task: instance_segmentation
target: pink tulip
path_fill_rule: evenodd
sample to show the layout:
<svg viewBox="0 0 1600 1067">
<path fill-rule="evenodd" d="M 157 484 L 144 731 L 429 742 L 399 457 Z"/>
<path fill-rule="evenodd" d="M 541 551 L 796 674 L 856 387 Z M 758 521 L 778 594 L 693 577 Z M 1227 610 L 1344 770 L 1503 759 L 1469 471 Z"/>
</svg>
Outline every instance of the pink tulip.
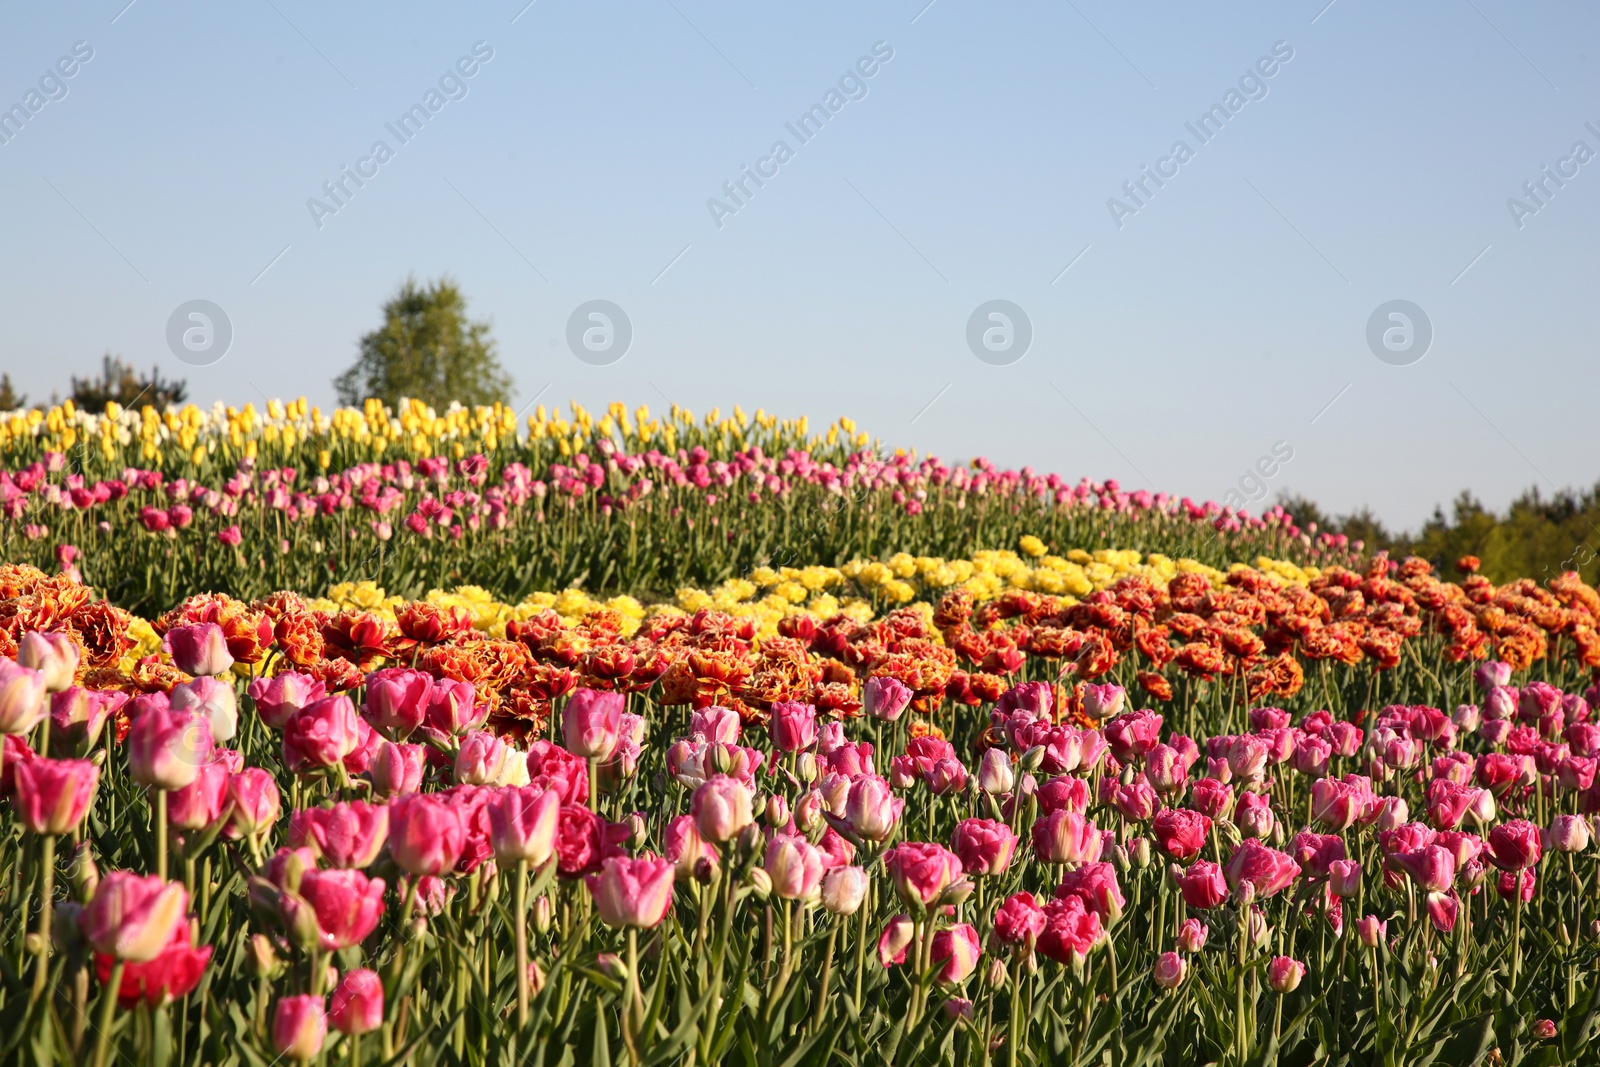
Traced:
<svg viewBox="0 0 1600 1067">
<path fill-rule="evenodd" d="M 1022 944 L 1035 940 L 1043 930 L 1045 922 L 1044 912 L 1030 892 L 1017 892 L 1004 901 L 996 911 L 993 921 L 994 933 L 1004 942 L 1010 944 Z"/>
<path fill-rule="evenodd" d="M 277 1055 L 304 1063 L 316 1058 L 321 1051 L 327 1032 L 327 1019 L 324 1000 L 321 996 L 298 995 L 281 998 L 275 1008 L 272 1024 L 272 1042 Z"/>
<path fill-rule="evenodd" d="M 1048 814 L 1060 810 L 1067 810 L 1081 815 L 1087 812 L 1089 804 L 1088 784 L 1084 779 L 1068 775 L 1051 778 L 1035 790 L 1041 812 Z M 1114 781 L 1108 778 L 1103 781 Z"/>
<path fill-rule="evenodd" d="M 1340 859 L 1332 861 L 1328 864 L 1329 891 L 1341 898 L 1354 896 L 1359 892 L 1362 879 L 1362 867 L 1358 861 Z"/>
<path fill-rule="evenodd" d="M 401 668 L 386 668 L 367 675 L 364 711 L 369 721 L 387 740 L 401 742 L 424 722 L 434 687 L 434 679 L 425 672 Z"/>
<path fill-rule="evenodd" d="M 453 870 L 460 858 L 465 842 L 465 831 L 460 816 L 449 802 L 428 794 L 410 794 L 391 801 L 388 849 L 398 867 L 414 875 L 439 875 Z"/>
<path fill-rule="evenodd" d="M 369 878 L 360 871 L 348 869 L 322 870 L 312 869 L 303 873 L 297 893 L 299 898 L 314 914 L 320 945 L 323 950 L 332 951 L 360 944 L 376 927 L 383 914 L 385 882 L 382 878 Z M 286 908 L 300 907 L 295 894 L 285 894 L 284 899 Z M 292 920 L 285 925 L 294 926 Z"/>
<path fill-rule="evenodd" d="M 1206 843 L 1211 827 L 1211 819 L 1201 813 L 1179 808 L 1168 808 L 1156 814 L 1151 824 L 1151 831 L 1156 845 L 1163 853 L 1180 862 L 1184 862 L 1197 856 Z"/>
<path fill-rule="evenodd" d="M 983 792 L 993 795 L 998 795 L 1010 792 L 1014 786 L 1015 776 L 1009 755 L 1003 748 L 995 747 L 986 750 L 981 759 L 978 774 L 978 786 Z"/>
<path fill-rule="evenodd" d="M 866 897 L 869 882 L 865 870 L 859 866 L 841 865 L 828 870 L 823 877 L 820 896 L 824 908 L 832 914 L 846 916 L 855 914 L 860 908 Z"/>
<path fill-rule="evenodd" d="M 882 721 L 896 721 L 910 703 L 913 693 L 902 682 L 890 677 L 881 675 L 869 678 L 863 686 L 863 711 L 867 716 Z"/>
<path fill-rule="evenodd" d="M 565 748 L 578 756 L 603 762 L 611 758 L 619 743 L 622 716 L 625 705 L 623 696 L 618 693 L 604 692 L 580 687 L 570 696 L 562 710 L 561 718 Z"/>
<path fill-rule="evenodd" d="M 1487 691 L 1499 687 L 1508 685 L 1512 675 L 1512 670 L 1509 664 L 1501 661 L 1486 661 L 1477 667 L 1473 675 L 1474 682 L 1479 689 Z"/>
<path fill-rule="evenodd" d="M 1121 761 L 1128 762 L 1141 758 L 1158 744 L 1163 721 L 1162 717 L 1148 709 L 1124 713 L 1107 723 L 1104 729 L 1104 736 L 1113 754 Z"/>
<path fill-rule="evenodd" d="M 99 776 L 99 766 L 89 761 L 37 758 L 16 763 L 11 793 L 13 808 L 25 829 L 36 834 L 59 835 L 72 832 L 80 824 L 92 801 Z"/>
<path fill-rule="evenodd" d="M 1542 854 L 1541 832 L 1537 826 L 1523 818 L 1496 825 L 1488 834 L 1489 856 L 1492 862 L 1503 870 L 1519 871 L 1538 864 Z"/>
<path fill-rule="evenodd" d="M 691 802 L 691 811 L 703 838 L 714 843 L 722 843 L 734 837 L 754 820 L 752 790 L 743 783 L 726 775 L 717 774 L 707 779 L 694 793 Z"/>
<path fill-rule="evenodd" d="M 523 787 L 508 787 L 501 790 L 487 805 L 491 830 L 491 843 L 499 863 L 509 865 L 525 861 L 534 869 L 542 868 L 554 853 L 560 813 L 560 795 L 553 790 L 530 785 Z"/>
<path fill-rule="evenodd" d="M 1449 933 L 1453 931 L 1459 917 L 1460 899 L 1452 889 L 1449 893 L 1439 892 L 1428 892 L 1425 897 L 1425 906 L 1430 920 L 1440 933 Z"/>
<path fill-rule="evenodd" d="M 361 722 L 348 695 L 339 694 L 317 700 L 292 715 L 284 726 L 282 746 L 286 768 L 295 774 L 311 774 L 340 767 L 346 757 L 359 748 L 362 740 Z"/>
<path fill-rule="evenodd" d="M 772 705 L 769 721 L 769 732 L 775 750 L 786 755 L 809 749 L 817 742 L 816 710 L 814 706 L 791 701 L 779 701 Z"/>
<path fill-rule="evenodd" d="M 476 690 L 472 683 L 447 679 L 434 680 L 428 700 L 425 716 L 426 728 L 434 738 L 443 739 L 457 736 L 482 725 L 487 716 L 489 706 L 476 704 Z"/>
<path fill-rule="evenodd" d="M 934 933 L 930 948 L 930 961 L 940 967 L 935 976 L 937 981 L 948 984 L 964 981 L 975 969 L 981 955 L 981 948 L 976 930 L 971 924 L 961 923 Z"/>
<path fill-rule="evenodd" d="M 174 710 L 188 710 L 204 716 L 210 725 L 214 741 L 220 744 L 232 739 L 237 733 L 237 708 L 236 695 L 231 684 L 210 676 L 203 676 L 173 687 L 169 694 L 169 706 Z"/>
<path fill-rule="evenodd" d="M 1044 906 L 1044 927 L 1037 940 L 1038 951 L 1043 955 L 1060 963 L 1080 964 L 1094 947 L 1104 938 L 1104 930 L 1097 915 L 1087 910 L 1077 896 L 1049 900 Z"/>
<path fill-rule="evenodd" d="M 0 659 L 0 734 L 23 735 L 29 733 L 48 713 L 50 705 L 47 701 L 46 679 L 43 673 L 20 665 L 10 659 Z"/>
<path fill-rule="evenodd" d="M 1209 927 L 1193 917 L 1185 920 L 1180 928 L 1177 940 L 1177 944 L 1180 951 L 1191 954 L 1201 951 L 1206 943 L 1209 933 Z"/>
<path fill-rule="evenodd" d="M 170 792 L 168 796 L 168 821 L 175 829 L 194 832 L 206 829 L 226 814 L 227 788 L 231 774 L 227 762 L 215 758 L 199 768 L 194 780 L 185 786 Z"/>
<path fill-rule="evenodd" d="M 235 658 L 230 654 L 222 628 L 213 622 L 192 625 L 176 626 L 169 630 L 163 639 L 162 646 L 179 669 L 191 675 L 219 675 L 231 669 Z"/>
<path fill-rule="evenodd" d="M 965 873 L 973 875 L 1000 875 L 1009 869 L 1018 843 L 1017 837 L 1005 823 L 987 819 L 969 818 L 957 824 L 952 834 L 951 848 L 960 857 Z"/>
<path fill-rule="evenodd" d="M 46 692 L 58 693 L 72 687 L 80 660 L 80 648 L 67 633 L 48 633 L 33 631 L 24 635 L 18 643 L 16 662 L 21 666 L 39 671 L 44 680 Z"/>
<path fill-rule="evenodd" d="M 1234 824 L 1243 836 L 1248 838 L 1265 839 L 1272 835 L 1275 822 L 1269 799 L 1266 795 L 1246 791 L 1241 793 L 1233 818 Z"/>
<path fill-rule="evenodd" d="M 269 832 L 276 823 L 281 813 L 281 801 L 279 789 L 272 775 L 262 768 L 248 768 L 230 776 L 227 783 L 227 800 L 230 812 L 229 835 L 236 837 L 254 838 Z"/>
<path fill-rule="evenodd" d="M 1179 878 L 1179 888 L 1185 902 L 1191 907 L 1208 910 L 1219 906 L 1229 898 L 1229 890 L 1221 867 L 1209 861 L 1199 860 L 1184 871 Z"/>
<path fill-rule="evenodd" d="M 1255 897 L 1271 896 L 1288 887 L 1302 870 L 1288 855 L 1262 845 L 1255 840 L 1245 840 L 1234 853 L 1224 870 L 1230 885 L 1237 894 L 1245 884 L 1250 886 Z"/>
<path fill-rule="evenodd" d="M 116 690 L 89 690 L 74 686 L 53 694 L 51 699 L 52 741 L 59 738 L 64 742 L 77 746 L 79 751 L 87 751 L 95 746 L 104 725 L 129 699 L 127 694 Z"/>
<path fill-rule="evenodd" d="M 878 953 L 881 964 L 885 967 L 904 964 L 907 950 L 910 946 L 915 934 L 915 926 L 909 915 L 899 914 L 890 919 L 880 937 L 878 944 Z"/>
<path fill-rule="evenodd" d="M 1126 698 L 1126 691 L 1122 686 L 1111 684 L 1085 684 L 1081 690 L 1082 708 L 1084 715 L 1098 723 L 1121 714 Z"/>
<path fill-rule="evenodd" d="M 330 807 L 298 810 L 291 814 L 288 831 L 289 847 L 309 847 L 326 866 L 333 868 L 363 869 L 375 862 L 381 854 L 389 834 L 390 814 L 388 806 L 360 801 L 337 803 Z"/>
<path fill-rule="evenodd" d="M 1589 823 L 1583 816 L 1562 814 L 1554 817 L 1546 836 L 1550 847 L 1556 851 L 1568 853 L 1574 853 L 1586 850 L 1590 844 L 1591 834 Z"/>
<path fill-rule="evenodd" d="M 1153 968 L 1153 979 L 1158 987 L 1169 990 L 1177 988 L 1185 979 L 1188 966 L 1187 961 L 1176 952 L 1168 951 L 1158 956 Z"/>
<path fill-rule="evenodd" d="M 1150 750 L 1145 757 L 1144 770 L 1147 781 L 1157 794 L 1168 797 L 1180 794 L 1187 785 L 1188 775 L 1188 764 L 1177 750 L 1168 745 L 1160 744 Z"/>
<path fill-rule="evenodd" d="M 1105 862 L 1091 862 L 1065 872 L 1053 895 L 1057 900 L 1070 896 L 1076 896 L 1083 901 L 1085 908 L 1099 917 L 1103 924 L 1109 925 L 1119 920 L 1127 903 L 1119 887 L 1115 866 Z"/>
<path fill-rule="evenodd" d="M 376 1031 L 382 1026 L 384 1011 L 384 993 L 381 979 L 374 971 L 362 968 L 347 972 L 332 995 L 330 1017 L 334 1027 L 343 1033 L 354 1036 Z"/>
<path fill-rule="evenodd" d="M 1077 812 L 1061 809 L 1040 817 L 1032 826 L 1031 839 L 1035 853 L 1041 861 L 1049 863 L 1084 863 L 1099 860 L 1103 846 L 1102 837 L 1094 825 Z"/>
<path fill-rule="evenodd" d="M 138 783 L 154 789 L 169 790 L 181 789 L 195 780 L 201 767 L 210 762 L 213 746 L 209 723 L 204 717 L 187 711 L 174 711 L 152 702 L 134 720 L 125 739 L 130 776 Z"/>
<path fill-rule="evenodd" d="M 906 802 L 902 798 L 894 797 L 887 781 L 878 776 L 863 776 L 852 781 L 846 794 L 844 821 L 852 832 L 862 840 L 880 842 L 887 840 L 893 833 L 900 820 Z"/>
<path fill-rule="evenodd" d="M 1495 887 L 1497 894 L 1503 899 L 1509 901 L 1515 900 L 1519 892 L 1523 903 L 1531 902 L 1535 894 L 1537 879 L 1537 870 L 1532 868 L 1519 871 L 1504 870 L 1499 873 Z"/>
<path fill-rule="evenodd" d="M 138 962 L 153 960 L 167 947 L 180 927 L 186 923 L 187 893 L 181 883 L 165 881 L 155 876 L 140 876 L 128 871 L 112 871 L 102 877 L 91 900 L 79 915 L 79 924 L 84 937 L 96 951 L 117 959 Z"/>
<path fill-rule="evenodd" d="M 1368 914 L 1356 920 L 1356 929 L 1358 938 L 1365 947 L 1376 948 L 1383 940 L 1386 935 L 1387 921 L 1381 921 L 1374 915 Z"/>
<path fill-rule="evenodd" d="M 802 837 L 784 834 L 775 834 L 768 845 L 763 865 L 771 881 L 772 892 L 781 899 L 794 900 L 810 900 L 818 894 L 825 867 L 823 854 Z"/>
<path fill-rule="evenodd" d="M 621 856 L 611 856 L 601 861 L 599 872 L 585 876 L 585 884 L 594 900 L 597 912 L 606 924 L 615 927 L 630 926 L 648 929 L 660 924 L 671 904 L 675 868 L 671 860 L 648 858 L 632 859 Z"/>
<path fill-rule="evenodd" d="M 1307 970 L 1303 963 L 1286 956 L 1275 956 L 1268 965 L 1268 983 L 1275 992 L 1286 994 L 1297 988 Z"/>
<path fill-rule="evenodd" d="M 426 748 L 420 745 L 378 741 L 366 774 L 372 782 L 374 795 L 389 798 L 419 791 L 425 770 Z"/>
<path fill-rule="evenodd" d="M 720 856 L 716 848 L 704 839 L 700 834 L 693 815 L 680 815 L 669 821 L 663 835 L 663 855 L 675 863 L 679 878 L 695 877 L 697 865 L 703 860 L 713 867 L 719 863 Z"/>
<path fill-rule="evenodd" d="M 454 778 L 457 783 L 476 785 L 492 785 L 500 780 L 505 770 L 508 748 L 498 736 L 488 731 L 474 730 L 467 732 L 461 740 L 454 762 Z"/>
<path fill-rule="evenodd" d="M 715 742 L 735 746 L 739 741 L 741 729 L 741 721 L 738 713 L 730 708 L 714 705 L 693 712 L 690 723 L 690 732 L 693 737 L 705 743 Z"/>
<path fill-rule="evenodd" d="M 258 715 L 265 724 L 274 729 L 282 729 L 292 715 L 304 707 L 327 695 L 324 683 L 308 675 L 292 671 L 284 671 L 271 678 L 259 677 L 251 681 L 246 691 L 255 705 Z"/>
<path fill-rule="evenodd" d="M 1195 782 L 1191 792 L 1191 801 L 1193 809 L 1213 821 L 1224 819 L 1232 811 L 1234 804 L 1234 790 L 1231 786 L 1216 778 L 1207 777 Z M 1224 773 L 1230 774 L 1224 761 L 1222 767 Z"/>
<path fill-rule="evenodd" d="M 1436 844 L 1430 844 L 1416 850 L 1394 854 L 1390 858 L 1393 863 L 1408 874 L 1422 891 L 1432 893 L 1441 893 L 1449 890 L 1454 882 L 1457 864 L 1455 854 Z"/>
<path fill-rule="evenodd" d="M 950 885 L 960 878 L 963 872 L 962 862 L 956 854 L 936 844 L 916 842 L 906 842 L 884 853 L 884 863 L 899 895 L 905 902 L 925 908 L 931 906 Z"/>
</svg>

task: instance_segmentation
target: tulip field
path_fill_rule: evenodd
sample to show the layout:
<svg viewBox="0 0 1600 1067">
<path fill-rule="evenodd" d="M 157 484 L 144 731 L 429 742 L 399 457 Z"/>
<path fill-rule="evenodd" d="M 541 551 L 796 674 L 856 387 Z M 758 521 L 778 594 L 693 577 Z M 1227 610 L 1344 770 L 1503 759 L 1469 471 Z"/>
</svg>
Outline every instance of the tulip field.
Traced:
<svg viewBox="0 0 1600 1067">
<path fill-rule="evenodd" d="M 812 436 L 803 420 L 610 411 L 602 418 L 409 406 L 321 412 L 275 402 L 267 408 L 0 414 L 0 819 L 0 1060 L 18 1064 L 719 1065 L 1592 1064 L 1600 1006 L 1600 906 L 1593 817 L 1600 808 L 1600 593 L 1574 575 L 1494 583 L 1464 558 L 1450 580 L 1425 559 L 1392 560 L 1273 512 L 1257 517 L 1207 502 L 883 449 L 845 419 Z"/>
</svg>

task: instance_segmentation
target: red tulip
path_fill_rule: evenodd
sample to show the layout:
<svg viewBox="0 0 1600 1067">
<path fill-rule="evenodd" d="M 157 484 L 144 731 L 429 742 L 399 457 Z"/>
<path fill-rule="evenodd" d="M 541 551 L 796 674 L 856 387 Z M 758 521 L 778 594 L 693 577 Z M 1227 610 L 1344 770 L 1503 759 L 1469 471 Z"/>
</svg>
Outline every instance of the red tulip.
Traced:
<svg viewBox="0 0 1600 1067">
<path fill-rule="evenodd" d="M 191 675 L 219 675 L 231 669 L 235 658 L 230 654 L 222 628 L 213 622 L 172 627 L 163 638 L 162 646 L 179 669 Z"/>
<path fill-rule="evenodd" d="M 99 767 L 91 761 L 37 758 L 16 763 L 13 770 L 12 804 L 23 827 L 36 834 L 60 835 L 72 832 L 81 822 L 92 801 L 99 776 Z"/>
<path fill-rule="evenodd" d="M 414 875 L 439 875 L 455 869 L 465 843 L 465 831 L 459 815 L 451 804 L 432 795 L 409 794 L 390 803 L 388 850 L 398 866 Z"/>
<path fill-rule="evenodd" d="M 298 995 L 281 998 L 277 1003 L 274 1013 L 271 1036 L 274 1048 L 280 1057 L 286 1057 L 304 1063 L 316 1058 L 321 1051 L 327 1032 L 327 1019 L 324 1000 L 321 996 Z"/>
<path fill-rule="evenodd" d="M 80 927 L 86 939 L 95 950 L 117 959 L 139 962 L 154 960 L 172 942 L 175 930 L 186 923 L 187 893 L 181 883 L 167 882 L 155 876 L 140 876 L 128 871 L 113 871 L 103 876 L 92 898 L 79 917 Z"/>
<path fill-rule="evenodd" d="M 348 1035 L 359 1035 L 375 1031 L 382 1026 L 384 1011 L 384 994 L 381 978 L 373 971 L 365 968 L 347 971 L 332 996 L 329 1016 L 335 1028 Z"/>
<path fill-rule="evenodd" d="M 606 924 L 614 927 L 629 926 L 650 929 L 660 923 L 671 904 L 675 868 L 671 860 L 650 858 L 631 859 L 623 856 L 614 856 L 603 860 L 597 873 L 586 876 L 585 884 L 594 900 L 597 912 Z"/>
<path fill-rule="evenodd" d="M 562 710 L 561 720 L 565 747 L 575 755 L 604 762 L 610 758 L 618 745 L 625 702 L 622 694 L 579 688 L 570 696 Z"/>
<path fill-rule="evenodd" d="M 117 994 L 117 1006 L 129 1011 L 142 1001 L 154 1009 L 173 999 L 184 996 L 196 988 L 213 953 L 212 945 L 194 947 L 190 923 L 181 921 L 173 929 L 170 941 L 154 959 L 141 962 L 126 962 Z M 108 983 L 115 963 L 111 956 L 96 951 L 94 958 L 96 976 L 102 984 Z"/>
<path fill-rule="evenodd" d="M 1535 894 L 1537 879 L 1536 869 L 1529 868 L 1519 872 L 1510 870 L 1501 870 L 1496 881 L 1496 891 L 1501 898 L 1508 901 L 1514 901 L 1519 892 L 1524 903 L 1531 902 Z"/>
</svg>

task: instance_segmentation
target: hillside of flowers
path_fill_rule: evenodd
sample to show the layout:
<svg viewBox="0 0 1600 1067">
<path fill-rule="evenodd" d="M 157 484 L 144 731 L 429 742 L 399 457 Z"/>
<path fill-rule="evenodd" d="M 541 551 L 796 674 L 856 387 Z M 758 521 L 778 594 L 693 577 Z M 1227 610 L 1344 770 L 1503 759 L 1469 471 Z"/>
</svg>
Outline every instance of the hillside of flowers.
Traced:
<svg viewBox="0 0 1600 1067">
<path fill-rule="evenodd" d="M 1134 547 L 1218 566 L 1259 556 L 1347 564 L 1359 547 L 1336 535 L 1303 531 L 1278 507 L 1258 517 L 1210 503 L 1032 470 L 1000 470 L 982 458 L 958 465 L 877 444 L 845 417 L 814 435 L 807 420 L 711 411 L 701 419 L 675 407 L 665 419 L 615 404 L 599 420 L 574 403 L 569 419 L 540 407 L 523 423 L 506 407 L 436 411 L 409 400 L 393 411 L 377 401 L 325 414 L 302 400 L 255 406 L 81 412 L 66 404 L 0 415 L 0 505 L 8 558 L 50 570 L 69 565 L 118 605 L 148 614 L 167 610 L 198 589 L 254 600 L 282 588 L 317 594 L 333 583 L 370 581 L 407 598 L 456 585 L 476 585 L 505 601 L 576 585 L 589 590 L 670 599 L 681 586 L 714 586 L 762 567 L 836 566 L 898 554 L 962 560 L 979 551 L 1015 547 L 1025 534 L 1065 551 Z M 903 587 L 867 590 L 884 605 L 906 601 Z M 1047 581 L 1041 592 L 1071 591 Z"/>
<path fill-rule="evenodd" d="M 802 421 L 536 415 L 520 430 L 512 413 L 370 406 L 363 412 L 20 412 L 0 421 L 6 544 L 0 579 L 0 1061 L 32 1064 L 739 1065 L 1589 1064 L 1600 1013 L 1600 912 L 1593 817 L 1600 808 L 1600 593 L 1574 575 L 1494 584 L 1467 557 L 1446 582 L 1426 560 L 1371 557 L 1276 514 L 1260 518 L 1097 484 L 881 452 L 843 420 L 813 438 Z"/>
</svg>

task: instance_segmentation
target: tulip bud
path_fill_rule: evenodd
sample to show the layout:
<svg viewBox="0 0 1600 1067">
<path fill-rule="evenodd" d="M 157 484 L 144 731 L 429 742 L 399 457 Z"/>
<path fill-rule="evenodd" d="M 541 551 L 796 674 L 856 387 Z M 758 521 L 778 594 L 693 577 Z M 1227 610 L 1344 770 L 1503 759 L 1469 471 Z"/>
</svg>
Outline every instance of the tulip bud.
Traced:
<svg viewBox="0 0 1600 1067">
<path fill-rule="evenodd" d="M 1588 822 L 1583 816 L 1562 814 L 1554 817 L 1547 833 L 1547 839 L 1551 848 L 1557 851 L 1569 853 L 1581 852 L 1587 849 L 1591 840 L 1591 832 Z"/>
<path fill-rule="evenodd" d="M 1026 750 L 1017 762 L 1018 769 L 1029 773 L 1039 770 L 1047 752 L 1046 746 L 1040 745 L 1035 745 Z"/>
<path fill-rule="evenodd" d="M 967 901 L 976 889 L 974 884 L 969 878 L 962 878 L 945 888 L 939 897 L 938 904 L 959 906 Z"/>
<path fill-rule="evenodd" d="M 1553 1020 L 1545 1018 L 1534 1023 L 1530 1031 L 1531 1035 L 1535 1040 L 1544 1041 L 1556 1039 L 1558 1032 L 1557 1027 Z"/>
<path fill-rule="evenodd" d="M 992 795 L 998 795 L 1010 792 L 1015 784 L 1015 776 L 1008 753 L 1003 749 L 996 747 L 985 751 L 981 760 L 978 775 L 978 783 L 981 790 Z"/>
<path fill-rule="evenodd" d="M 1386 921 L 1380 921 L 1376 916 L 1368 914 L 1356 920 L 1356 928 L 1358 937 L 1363 946 L 1370 948 L 1376 948 L 1383 940 L 1386 935 Z"/>
<path fill-rule="evenodd" d="M 1305 964 L 1286 956 L 1277 956 L 1272 959 L 1268 967 L 1268 982 L 1272 989 L 1281 994 L 1287 994 L 1297 988 L 1306 971 Z"/>
<path fill-rule="evenodd" d="M 100 881 L 100 876 L 89 841 L 83 841 L 78 844 L 74 851 L 69 872 L 71 880 L 79 900 L 86 902 L 93 896 Z"/>
<path fill-rule="evenodd" d="M 613 953 L 599 953 L 596 959 L 596 964 L 601 973 L 614 980 L 620 982 L 626 981 L 628 977 L 628 968 L 622 959 Z"/>
<path fill-rule="evenodd" d="M 754 867 L 747 875 L 747 882 L 757 898 L 763 900 L 767 900 L 771 892 L 772 886 L 770 875 L 761 867 Z"/>
<path fill-rule="evenodd" d="M 786 798 L 779 794 L 775 794 L 768 798 L 765 808 L 765 818 L 769 826 L 778 829 L 787 825 L 790 818 L 789 804 Z"/>
<path fill-rule="evenodd" d="M 1127 848 L 1132 866 L 1140 871 L 1149 867 L 1152 861 L 1151 845 L 1148 839 L 1141 836 L 1130 839 L 1127 844 Z"/>
<path fill-rule="evenodd" d="M 250 936 L 248 943 L 249 948 L 248 952 L 251 972 L 256 978 L 271 978 L 277 974 L 281 966 L 281 962 L 269 938 L 261 933 Z"/>
<path fill-rule="evenodd" d="M 553 906 L 548 895 L 541 895 L 535 901 L 533 906 L 534 924 L 537 931 L 540 935 L 548 935 L 553 922 Z"/>
<path fill-rule="evenodd" d="M 1169 951 L 1161 954 L 1154 963 L 1153 976 L 1156 985 L 1163 989 L 1170 990 L 1180 986 L 1185 978 L 1188 966 L 1187 961 L 1176 952 Z"/>
<path fill-rule="evenodd" d="M 272 1026 L 272 1043 L 279 1055 L 304 1063 L 316 1058 L 321 1051 L 327 1032 L 327 1020 L 324 1000 L 321 996 L 301 995 L 282 998 L 276 1006 Z"/>
<path fill-rule="evenodd" d="M 1250 945 L 1259 948 L 1266 944 L 1272 935 L 1272 930 L 1260 908 L 1251 907 L 1249 914 L 1248 936 Z M 1245 885 L 1250 883 L 1242 883 L 1241 888 Z"/>
<path fill-rule="evenodd" d="M 531 994 L 537 997 L 543 990 L 547 981 L 547 977 L 543 969 L 536 960 L 530 960 L 528 964 L 528 982 Z"/>
<path fill-rule="evenodd" d="M 808 785 L 817 780 L 819 773 L 819 767 L 817 759 L 814 753 L 808 751 L 800 753 L 797 757 L 795 765 L 796 777 L 803 783 Z"/>
<path fill-rule="evenodd" d="M 986 977 L 991 988 L 1000 988 L 1007 982 L 1008 976 L 1004 961 L 997 957 L 992 957 L 989 965 Z"/>
</svg>

